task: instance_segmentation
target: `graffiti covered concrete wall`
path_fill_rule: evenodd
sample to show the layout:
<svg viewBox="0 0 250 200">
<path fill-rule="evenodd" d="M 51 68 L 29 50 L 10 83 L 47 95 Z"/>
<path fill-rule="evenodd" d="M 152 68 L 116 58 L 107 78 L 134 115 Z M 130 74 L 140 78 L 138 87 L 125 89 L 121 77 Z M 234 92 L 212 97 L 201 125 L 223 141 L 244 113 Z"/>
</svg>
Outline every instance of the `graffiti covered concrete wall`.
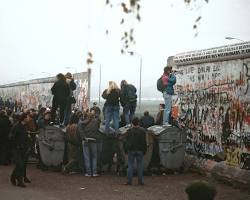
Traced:
<svg viewBox="0 0 250 200">
<path fill-rule="evenodd" d="M 43 106 L 48 107 L 52 105 L 52 99 L 53 97 L 51 92 L 51 88 L 56 80 L 53 76 L 48 78 L 36 79 L 32 80 L 19 82 L 11 84 L 3 85 L 0 86 L 0 96 L 4 99 L 12 98 L 14 100 L 22 103 L 23 108 L 33 108 L 37 109 L 39 104 Z M 83 108 L 87 107 L 89 99 L 88 92 L 89 85 L 90 69 L 88 72 L 84 72 L 73 74 L 74 79 L 77 86 L 76 90 L 74 92 L 74 97 L 76 98 L 76 102 L 75 106 L 79 108 Z"/>
<path fill-rule="evenodd" d="M 239 44 L 243 46 L 247 50 L 242 53 L 237 54 L 237 57 L 229 56 L 226 54 L 227 50 L 222 52 L 225 56 L 214 57 L 214 59 L 205 57 L 192 60 L 192 56 L 196 56 L 199 51 L 189 53 L 189 59 L 185 60 L 180 60 L 180 55 L 173 58 L 175 64 L 178 70 L 177 75 L 177 80 L 176 89 L 179 99 L 178 104 L 183 115 L 185 115 L 188 129 L 188 140 L 187 151 L 197 153 L 209 157 L 213 157 L 220 154 L 226 155 L 226 160 L 227 164 L 237 166 L 246 169 L 250 169 L 250 79 L 250 47 L 249 43 Z M 218 52 L 214 47 L 211 52 Z M 227 46 L 224 48 L 230 50 L 233 49 Z M 222 47 L 217 48 L 222 50 Z M 237 48 L 232 50 L 237 51 Z"/>
</svg>

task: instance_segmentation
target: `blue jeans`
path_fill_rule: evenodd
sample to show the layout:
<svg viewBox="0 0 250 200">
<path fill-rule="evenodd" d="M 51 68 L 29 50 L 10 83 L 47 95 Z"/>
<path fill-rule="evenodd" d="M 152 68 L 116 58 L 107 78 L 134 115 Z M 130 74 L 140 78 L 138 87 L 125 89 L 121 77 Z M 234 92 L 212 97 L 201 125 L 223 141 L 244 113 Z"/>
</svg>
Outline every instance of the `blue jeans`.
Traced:
<svg viewBox="0 0 250 200">
<path fill-rule="evenodd" d="M 109 130 L 111 121 L 113 120 L 113 125 L 116 132 L 119 128 L 119 122 L 120 118 L 119 113 L 120 107 L 119 105 L 115 106 L 112 106 L 108 105 L 106 106 L 105 107 L 105 130 Z"/>
<path fill-rule="evenodd" d="M 132 184 L 133 173 L 134 169 L 134 162 L 136 159 L 137 167 L 138 183 L 139 184 L 144 184 L 143 171 L 144 167 L 143 158 L 143 152 L 141 151 L 129 151 L 128 154 L 128 172 L 127 174 L 128 184 Z"/>
<path fill-rule="evenodd" d="M 65 107 L 64 116 L 64 122 L 63 122 L 65 126 L 67 126 L 69 122 L 71 115 L 72 110 L 71 109 L 71 103 L 67 103 Z"/>
<path fill-rule="evenodd" d="M 165 123 L 169 123 L 169 116 L 171 111 L 172 105 L 172 95 L 167 94 L 164 90 L 163 94 L 164 102 L 165 102 L 165 106 L 163 118 L 163 124 Z"/>
<path fill-rule="evenodd" d="M 82 141 L 83 149 L 84 160 L 85 168 L 86 173 L 89 175 L 97 174 L 97 143 L 95 142 L 90 142 Z"/>
<path fill-rule="evenodd" d="M 126 104 L 123 108 L 123 112 L 125 119 L 126 124 L 130 124 L 134 116 L 136 108 L 136 101 L 134 102 L 130 102 Z"/>
</svg>

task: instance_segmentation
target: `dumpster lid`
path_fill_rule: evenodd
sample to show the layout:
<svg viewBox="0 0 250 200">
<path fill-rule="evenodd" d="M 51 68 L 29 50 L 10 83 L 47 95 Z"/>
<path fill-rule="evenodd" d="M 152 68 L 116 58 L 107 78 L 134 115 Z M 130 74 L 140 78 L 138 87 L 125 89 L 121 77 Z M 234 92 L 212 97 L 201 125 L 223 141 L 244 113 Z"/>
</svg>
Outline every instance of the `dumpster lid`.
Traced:
<svg viewBox="0 0 250 200">
<path fill-rule="evenodd" d="M 159 125 L 155 125 L 150 127 L 146 130 L 153 132 L 152 133 L 157 136 L 161 134 L 166 131 L 167 128 L 163 126 Z"/>
</svg>

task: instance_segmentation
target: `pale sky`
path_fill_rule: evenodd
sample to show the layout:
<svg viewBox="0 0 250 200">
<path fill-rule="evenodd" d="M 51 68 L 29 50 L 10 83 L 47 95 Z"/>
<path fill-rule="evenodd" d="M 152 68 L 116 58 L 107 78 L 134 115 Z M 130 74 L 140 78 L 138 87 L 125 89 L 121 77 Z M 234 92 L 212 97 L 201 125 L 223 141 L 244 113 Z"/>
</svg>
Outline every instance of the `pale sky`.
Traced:
<svg viewBox="0 0 250 200">
<path fill-rule="evenodd" d="M 94 64 L 90 66 L 92 70 L 92 80 L 91 97 L 98 97 L 99 77 L 99 65 L 102 69 L 101 90 L 105 89 L 109 80 L 114 80 L 119 84 L 122 78 L 133 84 L 139 89 L 139 79 L 140 57 L 142 58 L 142 98 L 150 98 L 162 96 L 156 89 L 156 81 L 162 72 L 167 60 L 167 57 L 181 52 L 237 43 L 237 40 L 225 40 L 225 37 L 230 36 L 246 41 L 250 41 L 250 28 L 249 24 L 250 14 L 250 0 L 210 0 L 208 4 L 203 0 L 199 4 L 188 6 L 181 0 L 141 0 L 141 15 L 142 21 L 139 23 L 134 20 L 128 24 L 134 28 L 136 45 L 129 50 L 137 52 L 136 56 L 122 55 L 120 51 L 122 45 L 121 39 L 125 26 L 119 25 L 123 14 L 117 0 L 110 1 L 117 2 L 112 8 L 105 6 L 105 0 L 0 0 L 0 61 L 1 77 L 0 84 L 3 84 L 43 77 L 54 76 L 59 73 L 87 71 L 86 58 L 89 51 L 93 53 Z M 198 36 L 194 37 L 196 32 L 192 27 L 198 16 L 202 17 L 198 25 Z M 110 30 L 109 35 L 105 34 L 106 29 Z"/>
</svg>

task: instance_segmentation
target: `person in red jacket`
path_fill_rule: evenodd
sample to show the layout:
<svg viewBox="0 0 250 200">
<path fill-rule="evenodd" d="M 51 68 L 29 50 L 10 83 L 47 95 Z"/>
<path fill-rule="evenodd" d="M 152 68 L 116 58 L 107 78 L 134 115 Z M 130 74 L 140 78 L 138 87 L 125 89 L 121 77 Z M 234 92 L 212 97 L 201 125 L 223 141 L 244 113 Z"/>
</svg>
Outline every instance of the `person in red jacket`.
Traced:
<svg viewBox="0 0 250 200">
<path fill-rule="evenodd" d="M 172 71 L 172 67 L 171 66 L 167 66 L 164 68 L 164 72 L 162 76 L 162 80 L 165 87 L 165 89 L 163 92 L 163 96 L 165 103 L 165 107 L 163 119 L 163 125 L 170 126 L 171 126 L 170 122 L 169 121 L 169 116 L 171 111 L 172 105 L 172 95 L 174 95 L 174 90 L 173 86 L 175 85 L 176 81 L 176 77 Z"/>
</svg>

